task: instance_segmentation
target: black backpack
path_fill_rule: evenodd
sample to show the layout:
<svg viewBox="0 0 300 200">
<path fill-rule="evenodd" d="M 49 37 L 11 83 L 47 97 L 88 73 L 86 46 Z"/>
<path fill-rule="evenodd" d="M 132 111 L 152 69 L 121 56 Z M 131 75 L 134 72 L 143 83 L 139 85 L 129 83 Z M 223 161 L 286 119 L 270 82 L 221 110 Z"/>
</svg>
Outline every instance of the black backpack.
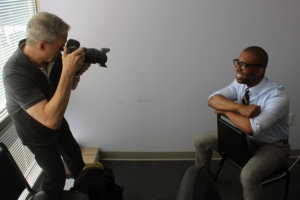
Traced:
<svg viewBox="0 0 300 200">
<path fill-rule="evenodd" d="M 110 168 L 106 168 L 102 169 L 95 167 L 90 167 L 80 172 L 79 177 L 75 180 L 74 185 L 71 190 L 79 191 L 88 194 L 90 198 L 90 200 L 121 200 L 124 198 L 122 197 L 123 189 L 117 184 L 116 184 L 112 170 Z"/>
</svg>

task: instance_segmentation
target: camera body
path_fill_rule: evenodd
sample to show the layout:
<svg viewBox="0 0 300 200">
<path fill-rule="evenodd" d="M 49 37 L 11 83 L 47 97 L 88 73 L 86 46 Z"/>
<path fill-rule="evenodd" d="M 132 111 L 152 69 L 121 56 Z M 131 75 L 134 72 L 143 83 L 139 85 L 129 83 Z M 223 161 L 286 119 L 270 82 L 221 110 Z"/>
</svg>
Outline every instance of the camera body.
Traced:
<svg viewBox="0 0 300 200">
<path fill-rule="evenodd" d="M 106 53 L 110 51 L 110 49 L 108 48 L 103 48 L 100 50 L 93 48 L 83 48 L 85 53 L 85 63 L 97 63 L 102 67 L 107 67 L 105 63 L 107 62 L 107 58 Z M 66 46 L 67 48 L 67 54 L 71 53 L 80 47 L 80 42 L 76 40 L 72 39 L 69 39 Z"/>
</svg>

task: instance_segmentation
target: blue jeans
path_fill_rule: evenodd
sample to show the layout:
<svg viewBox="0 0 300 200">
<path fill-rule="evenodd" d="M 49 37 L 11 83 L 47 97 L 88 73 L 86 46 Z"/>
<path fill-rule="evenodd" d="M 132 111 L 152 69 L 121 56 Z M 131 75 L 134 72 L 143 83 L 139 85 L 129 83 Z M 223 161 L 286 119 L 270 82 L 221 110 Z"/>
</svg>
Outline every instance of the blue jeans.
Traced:
<svg viewBox="0 0 300 200">
<path fill-rule="evenodd" d="M 289 146 L 288 142 L 284 142 L 280 141 L 272 143 L 259 142 L 254 140 L 248 139 L 249 150 L 254 154 L 242 169 L 240 177 L 243 190 L 243 195 L 245 200 L 261 200 L 263 197 L 263 190 L 261 180 L 275 171 L 283 167 L 287 166 L 289 157 L 290 146 Z M 210 169 L 212 153 L 212 150 L 218 151 L 218 137 L 217 132 L 207 132 L 209 133 L 200 134 L 195 137 L 195 146 L 196 150 L 195 161 L 195 165 L 199 167 L 204 166 Z"/>
</svg>

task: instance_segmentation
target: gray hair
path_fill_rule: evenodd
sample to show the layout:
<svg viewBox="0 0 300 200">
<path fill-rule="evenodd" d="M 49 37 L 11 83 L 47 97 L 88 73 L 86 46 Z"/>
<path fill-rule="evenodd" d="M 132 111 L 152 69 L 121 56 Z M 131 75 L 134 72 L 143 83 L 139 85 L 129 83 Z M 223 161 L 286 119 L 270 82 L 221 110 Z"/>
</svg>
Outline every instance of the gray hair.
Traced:
<svg viewBox="0 0 300 200">
<path fill-rule="evenodd" d="M 62 19 L 55 15 L 47 12 L 39 12 L 32 17 L 27 24 L 26 35 L 27 36 L 26 41 L 29 44 L 37 44 L 38 42 L 43 40 L 49 43 L 52 43 L 56 41 L 60 36 L 69 31 L 70 27 L 67 23 L 65 23 Z"/>
</svg>

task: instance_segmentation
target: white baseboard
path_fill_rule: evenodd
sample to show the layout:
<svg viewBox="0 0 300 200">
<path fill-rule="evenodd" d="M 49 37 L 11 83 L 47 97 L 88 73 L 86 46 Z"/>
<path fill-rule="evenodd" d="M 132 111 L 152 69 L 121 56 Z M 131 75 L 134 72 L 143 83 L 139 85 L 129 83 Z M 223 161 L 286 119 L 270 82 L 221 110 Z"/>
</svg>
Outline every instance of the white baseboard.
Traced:
<svg viewBox="0 0 300 200">
<path fill-rule="evenodd" d="M 113 160 L 144 161 L 162 161 L 167 160 L 172 161 L 172 160 L 176 161 L 177 160 L 194 160 L 195 156 L 195 152 L 101 152 L 100 150 L 100 157 L 99 155 L 100 160 Z M 298 157 L 300 154 L 300 150 L 298 149 L 294 149 L 296 150 L 291 150 L 291 152 L 290 157 L 293 158 Z M 221 159 L 221 157 L 218 152 L 213 152 L 212 158 L 213 160 L 217 160 Z"/>
</svg>

